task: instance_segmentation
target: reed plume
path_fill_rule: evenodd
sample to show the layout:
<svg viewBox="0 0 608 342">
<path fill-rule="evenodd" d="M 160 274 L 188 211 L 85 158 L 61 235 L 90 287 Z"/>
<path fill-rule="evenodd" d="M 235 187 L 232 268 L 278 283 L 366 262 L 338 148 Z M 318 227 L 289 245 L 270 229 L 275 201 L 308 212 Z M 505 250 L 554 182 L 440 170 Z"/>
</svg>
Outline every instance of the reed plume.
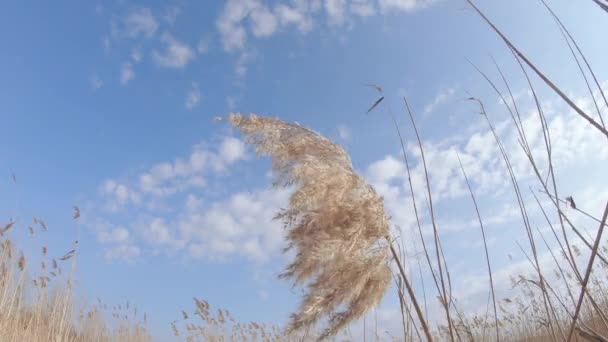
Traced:
<svg viewBox="0 0 608 342">
<path fill-rule="evenodd" d="M 229 114 L 228 120 L 246 137 L 247 142 L 254 145 L 258 154 L 270 156 L 276 179 L 273 185 L 278 187 L 293 186 L 288 207 L 277 214 L 276 219 L 282 220 L 287 231 L 285 251 L 295 250 L 295 257 L 279 277 L 292 279 L 296 285 L 304 285 L 307 290 L 298 310 L 292 316 L 287 328 L 287 334 L 311 327 L 323 319 L 327 319 L 327 325 L 320 338 L 330 337 L 377 305 L 382 298 L 390 283 L 389 252 L 385 239 L 390 235 L 382 198 L 353 169 L 350 158 L 343 148 L 317 133 L 298 125 L 271 118 L 252 115 Z"/>
</svg>

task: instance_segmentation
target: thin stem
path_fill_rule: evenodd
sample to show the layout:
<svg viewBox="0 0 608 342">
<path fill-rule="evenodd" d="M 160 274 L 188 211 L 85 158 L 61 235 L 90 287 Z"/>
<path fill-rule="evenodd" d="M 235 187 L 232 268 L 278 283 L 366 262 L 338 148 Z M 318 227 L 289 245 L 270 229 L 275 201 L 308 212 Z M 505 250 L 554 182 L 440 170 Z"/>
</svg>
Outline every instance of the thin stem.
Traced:
<svg viewBox="0 0 608 342">
<path fill-rule="evenodd" d="M 486 237 L 482 219 L 480 214 L 478 205 L 465 170 L 463 166 L 460 158 L 457 153 L 457 156 L 459 163 L 474 205 L 478 220 L 480 225 L 486 258 L 488 272 L 491 290 L 491 294 L 492 298 L 495 321 L 496 337 L 497 341 L 500 341 L 498 318 L 496 302 L 492 272 L 488 250 Z"/>
<path fill-rule="evenodd" d="M 579 107 L 559 88 L 546 76 L 507 38 L 481 10 L 474 4 L 472 0 L 466 0 L 469 5 L 475 10 L 490 27 L 496 32 L 509 48 L 513 50 L 536 74 L 577 113 L 603 134 L 608 137 L 608 130 L 607 130 L 599 124 Z"/>
<path fill-rule="evenodd" d="M 597 233 L 588 263 L 584 278 L 582 283 L 582 287 L 581 291 L 570 328 L 567 341 L 571 341 L 573 333 L 575 329 L 576 323 L 583 301 L 586 287 L 590 277 L 593 265 L 599 246 L 604 229 L 604 225 L 608 217 L 608 201 L 606 207 L 604 211 L 603 218 Z"/>
<path fill-rule="evenodd" d="M 422 328 L 429 342 L 433 341 L 428 325 L 425 319 L 421 309 L 416 298 L 415 294 L 401 263 L 398 258 L 398 254 L 395 249 L 391 240 L 387 235 L 386 239 L 388 243 L 391 252 L 394 260 L 398 267 L 402 277 L 403 281 L 419 319 L 421 323 Z"/>
</svg>

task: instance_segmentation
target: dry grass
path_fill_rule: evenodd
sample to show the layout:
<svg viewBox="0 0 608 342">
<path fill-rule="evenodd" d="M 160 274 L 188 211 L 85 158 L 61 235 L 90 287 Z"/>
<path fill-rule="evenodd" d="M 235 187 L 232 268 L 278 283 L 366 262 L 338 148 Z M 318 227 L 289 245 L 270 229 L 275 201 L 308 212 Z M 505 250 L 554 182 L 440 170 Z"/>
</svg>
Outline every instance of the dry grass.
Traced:
<svg viewBox="0 0 608 342">
<path fill-rule="evenodd" d="M 240 130 L 255 147 L 259 154 L 271 156 L 277 186 L 294 186 L 288 208 L 279 213 L 277 218 L 282 220 L 288 230 L 286 251 L 294 249 L 296 257 L 281 276 L 295 280 L 295 284 L 306 284 L 308 290 L 298 311 L 294 313 L 287 329 L 288 333 L 310 328 L 322 318 L 328 318 L 328 326 L 320 337 L 333 336 L 340 330 L 378 304 L 390 284 L 391 274 L 388 264 L 389 255 L 386 243 L 382 243 L 388 236 L 388 222 L 384 210 L 383 202 L 372 187 L 354 172 L 349 157 L 342 147 L 308 129 L 276 119 L 252 115 L 246 116 L 231 114 L 228 119 L 232 125 Z M 342 305 L 346 306 L 342 311 L 336 312 Z"/>
<path fill-rule="evenodd" d="M 41 247 L 40 268 L 33 267 L 27 256 L 17 250 L 11 240 L 7 237 L 10 229 L 15 229 L 15 224 L 11 222 L 3 227 L 0 239 L 0 341 L 55 341 L 59 342 L 110 341 L 126 341 L 143 342 L 152 340 L 145 328 L 145 322 L 140 322 L 137 318 L 137 310 L 127 305 L 123 311 L 121 306 L 110 310 L 101 302 L 89 307 L 78 307 L 74 301 L 73 282 L 72 276 L 75 266 L 76 244 L 72 250 L 54 257 L 45 245 Z M 31 233 L 36 231 L 43 232 L 47 230 L 46 223 L 38 219 L 34 219 L 34 223 L 28 227 Z M 64 267 L 68 268 L 67 272 L 63 271 Z"/>
</svg>

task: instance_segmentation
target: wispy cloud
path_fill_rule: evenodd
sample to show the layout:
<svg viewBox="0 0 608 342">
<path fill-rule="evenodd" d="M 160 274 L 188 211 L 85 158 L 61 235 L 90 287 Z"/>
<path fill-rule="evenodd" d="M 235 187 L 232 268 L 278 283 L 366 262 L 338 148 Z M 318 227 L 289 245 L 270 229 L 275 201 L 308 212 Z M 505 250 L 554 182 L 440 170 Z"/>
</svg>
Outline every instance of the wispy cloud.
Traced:
<svg viewBox="0 0 608 342">
<path fill-rule="evenodd" d="M 373 1 L 369 0 L 355 0 L 350 3 L 351 11 L 355 14 L 361 17 L 367 17 L 372 16 L 376 14 L 376 6 L 375 6 Z"/>
<path fill-rule="evenodd" d="M 89 83 L 91 87 L 93 90 L 97 90 L 104 86 L 104 82 L 96 75 L 94 75 L 89 78 Z"/>
<path fill-rule="evenodd" d="M 209 50 L 211 45 L 212 39 L 212 35 L 210 34 L 204 34 L 199 40 L 197 44 L 197 50 L 199 54 L 205 54 L 210 51 Z"/>
<path fill-rule="evenodd" d="M 235 64 L 235 72 L 236 76 L 240 79 L 243 79 L 246 75 L 248 71 L 248 67 L 250 63 L 254 60 L 256 55 L 253 51 L 241 51 L 239 55 Z"/>
<path fill-rule="evenodd" d="M 119 261 L 133 262 L 139 256 L 141 251 L 139 247 L 131 245 L 124 244 L 122 245 L 117 245 L 109 249 L 105 252 L 105 256 L 106 260 L 110 261 L 121 260 Z"/>
<path fill-rule="evenodd" d="M 432 102 L 425 106 L 424 110 L 424 114 L 429 115 L 437 109 L 444 104 L 450 99 L 454 96 L 456 89 L 455 87 L 448 87 L 450 88 L 441 89 L 436 95 Z"/>
<path fill-rule="evenodd" d="M 190 89 L 186 95 L 185 106 L 188 110 L 191 110 L 198 106 L 200 102 L 201 98 L 200 90 L 198 84 L 195 82 L 193 82 Z"/>
<path fill-rule="evenodd" d="M 133 48 L 131 52 L 131 58 L 133 62 L 134 63 L 136 64 L 141 62 L 143 58 L 143 54 L 141 50 L 141 48 L 137 47 L 135 48 Z"/>
<path fill-rule="evenodd" d="M 155 50 L 153 53 L 153 60 L 159 65 L 164 67 L 180 69 L 185 67 L 195 56 L 194 51 L 186 44 L 177 40 L 170 33 L 164 33 L 161 38 L 161 42 L 165 44 L 165 49 L 162 51 Z"/>
<path fill-rule="evenodd" d="M 397 11 L 410 12 L 419 9 L 427 7 L 439 0 L 378 0 L 379 7 L 383 13 L 388 13 L 392 11 Z"/>
<path fill-rule="evenodd" d="M 105 52 L 107 53 L 110 51 L 112 43 L 111 42 L 110 38 L 106 36 L 105 35 L 102 39 L 102 45 Z"/>
<path fill-rule="evenodd" d="M 491 196 L 495 197 L 507 192 L 510 186 L 508 175 L 492 133 L 486 128 L 477 127 L 469 136 L 452 142 L 428 140 L 423 141 L 431 186 L 434 200 L 438 205 L 448 199 L 455 199 L 467 194 L 457 155 L 459 155 L 477 196 Z M 552 155 L 554 166 L 557 170 L 590 161 L 608 159 L 608 146 L 593 143 L 601 139 L 596 132 L 590 131 L 587 122 L 571 114 L 569 109 L 561 106 L 556 102 L 546 104 L 547 124 L 552 136 Z M 408 227 L 414 224 L 409 210 L 404 208 L 404 203 L 411 203 L 405 166 L 398 155 L 391 155 L 370 164 L 366 171 L 367 178 L 384 198 L 387 209 L 393 217 L 394 223 L 402 227 Z M 522 152 L 515 129 L 508 129 L 510 121 L 506 120 L 495 124 L 505 148 L 509 153 L 514 172 L 520 182 L 529 182 L 533 177 L 533 171 L 529 165 L 528 157 Z M 527 114 L 522 116 L 522 122 L 533 154 L 541 171 L 545 173 L 547 162 L 543 144 L 540 124 L 533 103 L 520 104 L 522 112 Z M 415 189 L 425 189 L 425 180 L 424 171 L 417 145 L 411 143 L 405 146 L 410 159 L 412 175 L 411 179 Z M 517 216 L 517 211 L 509 206 L 497 211 L 488 218 L 489 223 L 500 224 Z M 588 100 L 582 100 L 578 101 L 582 108 L 591 110 L 593 104 Z M 454 232 L 460 229 L 457 225 L 453 225 Z M 425 208 L 424 203 L 420 203 L 420 208 Z"/>
<path fill-rule="evenodd" d="M 171 7 L 167 9 L 162 17 L 162 19 L 170 25 L 172 25 L 176 22 L 177 18 L 181 12 L 180 8 L 176 7 Z"/>
<path fill-rule="evenodd" d="M 345 124 L 341 124 L 337 126 L 338 137 L 342 140 L 345 141 L 350 141 L 352 137 L 351 132 L 348 126 L 344 125 Z"/>
<path fill-rule="evenodd" d="M 206 185 L 201 176 L 220 175 L 227 171 L 227 167 L 247 158 L 245 145 L 239 138 L 225 137 L 215 148 L 209 149 L 197 144 L 188 158 L 156 164 L 136 177 L 122 181 L 108 179 L 100 185 L 102 208 L 122 210 L 128 206 L 131 219 L 117 224 L 108 223 L 119 218 L 113 210 L 108 211 L 95 221 L 89 223 L 96 233 L 99 242 L 107 247 L 106 256 L 107 260 L 134 260 L 142 251 L 151 250 L 183 253 L 189 257 L 218 260 L 239 255 L 255 262 L 264 262 L 274 253 L 278 253 L 282 239 L 282 227 L 273 218 L 280 205 L 287 200 L 287 190 L 257 190 L 249 192 L 239 192 L 228 197 L 211 201 L 197 194 L 194 190 Z M 170 211 L 157 210 L 157 201 L 163 198 L 179 204 Z"/>
<path fill-rule="evenodd" d="M 139 8 L 134 10 L 133 10 L 124 17 L 120 27 L 115 27 L 114 32 L 119 34 L 123 34 L 131 38 L 137 38 L 141 36 L 148 38 L 150 38 L 155 34 L 159 27 L 159 23 L 149 8 Z"/>
<path fill-rule="evenodd" d="M 322 21 L 331 26 L 341 26 L 352 21 L 354 17 L 367 17 L 377 14 L 380 8 L 383 14 L 392 11 L 410 12 L 415 9 L 427 6 L 433 1 L 429 0 L 352 0 L 296 1 L 289 3 L 283 3 L 271 4 L 264 0 L 227 0 L 220 15 L 216 21 L 216 27 L 225 52 L 240 53 L 236 63 L 236 71 L 237 77 L 242 78 L 246 71 L 244 60 L 252 52 L 248 42 L 249 37 L 260 39 L 268 38 L 282 31 L 294 28 L 299 32 L 304 34 L 309 32 Z"/>
<path fill-rule="evenodd" d="M 228 0 L 225 5 L 216 23 L 225 51 L 232 52 L 245 49 L 249 35 L 258 38 L 268 38 L 283 29 L 294 27 L 300 32 L 306 33 L 312 30 L 316 22 L 326 21 L 330 26 L 341 26 L 357 17 L 368 17 L 380 13 L 399 12 L 410 12 L 417 9 L 429 6 L 435 0 L 353 0 L 295 1 L 291 3 L 281 3 L 273 5 L 263 0 Z"/>
<path fill-rule="evenodd" d="M 129 82 L 135 78 L 135 73 L 133 67 L 133 65 L 129 62 L 125 62 L 127 63 L 123 63 L 123 64 L 120 71 L 120 84 L 125 85 Z"/>
</svg>

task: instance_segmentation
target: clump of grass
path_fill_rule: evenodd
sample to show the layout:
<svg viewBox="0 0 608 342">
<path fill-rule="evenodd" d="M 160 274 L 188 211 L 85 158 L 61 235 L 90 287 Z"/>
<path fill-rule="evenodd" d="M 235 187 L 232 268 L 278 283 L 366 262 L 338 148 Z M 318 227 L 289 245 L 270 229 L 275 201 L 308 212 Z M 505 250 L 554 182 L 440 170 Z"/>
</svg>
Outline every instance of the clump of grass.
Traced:
<svg viewBox="0 0 608 342">
<path fill-rule="evenodd" d="M 127 304 L 126 310 L 115 310 L 110 313 L 101 304 L 77 309 L 74 300 L 73 277 L 77 251 L 76 247 L 66 253 L 53 257 L 53 253 L 44 244 L 41 248 L 40 269 L 31 268 L 38 263 L 31 261 L 39 258 L 33 258 L 16 249 L 14 244 L 8 236 L 9 229 L 3 229 L 0 238 L 0 341 L 53 341 L 64 342 L 97 341 L 125 341 L 144 342 L 152 340 L 145 327 L 146 319 L 142 322 L 138 319 L 136 309 L 130 310 Z M 36 226 L 44 233 L 48 226 L 41 220 L 35 219 L 34 224 L 28 227 L 31 233 Z M 71 263 L 71 272 L 62 273 L 62 265 Z M 105 321 L 108 317 L 112 318 L 111 324 Z M 11 219 L 10 228 L 16 225 Z"/>
<path fill-rule="evenodd" d="M 283 221 L 287 230 L 285 251 L 295 250 L 295 258 L 280 277 L 293 279 L 296 284 L 306 284 L 307 291 L 299 308 L 292 316 L 287 329 L 288 333 L 311 327 L 325 317 L 328 323 L 320 338 L 333 336 L 340 330 L 378 304 L 388 288 L 391 280 L 391 271 L 389 267 L 389 249 L 387 243 L 383 243 L 389 235 L 388 220 L 385 214 L 382 198 L 354 171 L 349 157 L 342 147 L 308 129 L 276 119 L 251 115 L 230 114 L 229 122 L 247 137 L 247 141 L 255 146 L 258 154 L 270 156 L 276 177 L 275 186 L 293 186 L 294 190 L 290 197 L 289 206 L 278 214 L 276 218 Z"/>
<path fill-rule="evenodd" d="M 181 319 L 171 322 L 171 328 L 173 335 L 176 339 L 184 339 L 189 342 L 202 341 L 301 341 L 303 337 L 288 336 L 283 334 L 277 325 L 268 325 L 255 322 L 240 322 L 236 320 L 228 310 L 220 308 L 212 308 L 208 301 L 202 299 L 194 298 L 195 309 L 193 312 L 187 311 L 181 311 Z"/>
</svg>

